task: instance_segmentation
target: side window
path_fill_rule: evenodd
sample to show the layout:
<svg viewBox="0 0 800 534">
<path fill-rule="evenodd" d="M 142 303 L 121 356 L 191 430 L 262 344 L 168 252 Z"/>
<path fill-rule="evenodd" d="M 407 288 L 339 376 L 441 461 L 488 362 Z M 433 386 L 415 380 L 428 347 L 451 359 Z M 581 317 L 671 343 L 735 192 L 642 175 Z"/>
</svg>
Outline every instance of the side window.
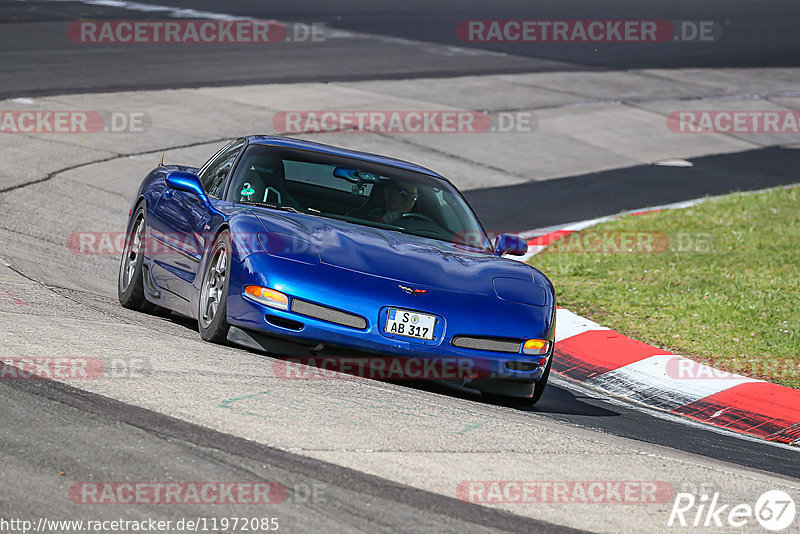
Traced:
<svg viewBox="0 0 800 534">
<path fill-rule="evenodd" d="M 204 189 L 208 195 L 218 198 L 222 187 L 240 151 L 244 144 L 244 140 L 236 140 L 223 149 L 208 163 L 204 167 L 200 172 L 199 177 Z"/>
</svg>

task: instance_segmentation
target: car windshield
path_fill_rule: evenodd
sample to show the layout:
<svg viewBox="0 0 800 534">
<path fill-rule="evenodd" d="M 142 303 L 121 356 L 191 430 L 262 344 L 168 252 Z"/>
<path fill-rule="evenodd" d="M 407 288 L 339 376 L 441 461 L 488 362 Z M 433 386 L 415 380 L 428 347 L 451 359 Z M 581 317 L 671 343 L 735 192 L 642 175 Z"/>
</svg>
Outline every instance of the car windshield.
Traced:
<svg viewBox="0 0 800 534">
<path fill-rule="evenodd" d="M 252 145 L 247 148 L 232 177 L 225 198 L 231 202 L 260 204 L 279 209 L 344 220 L 353 223 L 398 231 L 413 235 L 459 244 L 480 251 L 491 251 L 491 246 L 477 219 L 458 191 L 446 181 L 427 175 L 403 169 L 309 151 L 261 145 Z"/>
</svg>

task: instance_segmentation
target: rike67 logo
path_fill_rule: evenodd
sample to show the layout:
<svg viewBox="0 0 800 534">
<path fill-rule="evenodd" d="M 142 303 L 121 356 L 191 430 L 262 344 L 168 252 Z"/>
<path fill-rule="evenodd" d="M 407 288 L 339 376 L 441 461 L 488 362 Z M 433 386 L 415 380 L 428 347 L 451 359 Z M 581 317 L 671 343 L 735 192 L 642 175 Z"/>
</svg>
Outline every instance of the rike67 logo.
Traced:
<svg viewBox="0 0 800 534">
<path fill-rule="evenodd" d="M 711 496 L 704 494 L 697 498 L 691 493 L 677 493 L 667 524 L 670 527 L 674 526 L 713 527 L 742 527 L 752 524 L 753 518 L 765 529 L 775 532 L 781 531 L 791 526 L 794 521 L 796 513 L 796 505 L 791 496 L 782 490 L 772 490 L 766 492 L 759 497 L 753 506 L 748 503 L 744 503 L 733 505 L 721 502 L 719 492 L 715 493 Z"/>
</svg>

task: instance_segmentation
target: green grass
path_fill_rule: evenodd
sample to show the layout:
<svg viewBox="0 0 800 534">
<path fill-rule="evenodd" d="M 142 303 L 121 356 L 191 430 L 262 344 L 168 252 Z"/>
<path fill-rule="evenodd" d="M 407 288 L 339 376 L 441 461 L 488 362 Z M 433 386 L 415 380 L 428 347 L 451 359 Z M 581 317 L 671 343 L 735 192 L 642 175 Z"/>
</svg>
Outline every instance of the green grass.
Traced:
<svg viewBox="0 0 800 534">
<path fill-rule="evenodd" d="M 626 217 L 599 225 L 568 237 L 533 258 L 529 262 L 549 276 L 555 285 L 560 305 L 633 338 L 729 371 L 800 389 L 800 187 L 709 200 L 694 207 Z M 596 246 L 602 236 L 615 236 L 619 232 L 658 232 L 655 236 L 640 233 L 639 248 L 656 252 L 610 253 L 579 253 L 583 245 Z"/>
</svg>

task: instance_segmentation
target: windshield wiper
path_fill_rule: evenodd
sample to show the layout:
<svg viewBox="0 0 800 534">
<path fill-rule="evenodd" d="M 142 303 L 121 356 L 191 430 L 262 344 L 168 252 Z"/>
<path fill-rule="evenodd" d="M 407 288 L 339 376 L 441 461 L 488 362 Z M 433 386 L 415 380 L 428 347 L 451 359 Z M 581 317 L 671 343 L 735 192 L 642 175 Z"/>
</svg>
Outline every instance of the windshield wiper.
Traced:
<svg viewBox="0 0 800 534">
<path fill-rule="evenodd" d="M 291 212 L 296 213 L 300 213 L 296 208 L 289 206 L 273 204 L 273 203 L 253 201 L 240 201 L 241 204 L 256 205 L 278 210 Z"/>
</svg>

